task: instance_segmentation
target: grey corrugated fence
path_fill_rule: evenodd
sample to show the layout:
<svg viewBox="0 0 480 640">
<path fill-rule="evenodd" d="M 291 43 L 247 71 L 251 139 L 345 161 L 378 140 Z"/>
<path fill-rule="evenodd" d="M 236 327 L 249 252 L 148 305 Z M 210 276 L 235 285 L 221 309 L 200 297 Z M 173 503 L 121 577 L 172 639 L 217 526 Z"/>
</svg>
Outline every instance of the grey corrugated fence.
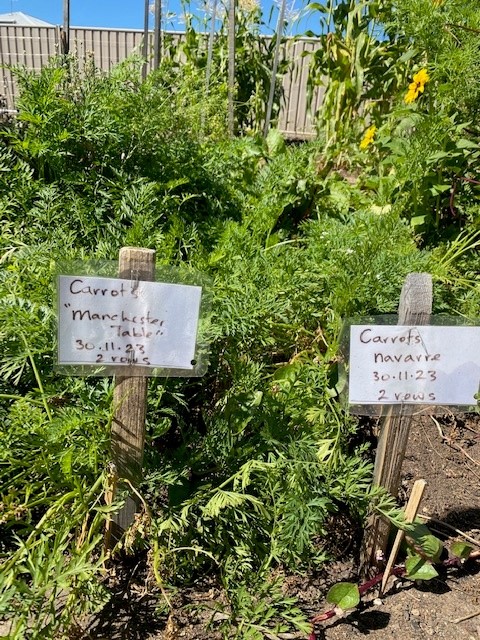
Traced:
<svg viewBox="0 0 480 640">
<path fill-rule="evenodd" d="M 17 89 L 14 77 L 7 67 L 21 65 L 33 70 L 38 70 L 48 63 L 49 59 L 60 52 L 60 27 L 29 27 L 0 25 L 0 95 L 5 96 L 9 109 L 14 107 Z M 318 45 L 313 39 L 290 39 L 285 44 L 285 56 L 294 62 L 291 71 L 283 77 L 284 99 L 279 116 L 278 127 L 290 138 L 307 138 L 313 136 L 314 128 L 310 112 L 307 108 L 307 83 L 309 58 L 306 54 L 315 50 Z M 139 30 L 97 29 L 90 28 L 72 28 L 70 34 L 70 43 L 71 51 L 76 52 L 80 60 L 90 57 L 99 69 L 108 70 L 114 65 L 123 60 L 134 51 L 140 53 L 144 33 Z M 317 88 L 311 110 L 314 114 L 321 101 L 323 92 Z M 182 33 L 170 33 L 170 37 L 182 38 Z"/>
</svg>

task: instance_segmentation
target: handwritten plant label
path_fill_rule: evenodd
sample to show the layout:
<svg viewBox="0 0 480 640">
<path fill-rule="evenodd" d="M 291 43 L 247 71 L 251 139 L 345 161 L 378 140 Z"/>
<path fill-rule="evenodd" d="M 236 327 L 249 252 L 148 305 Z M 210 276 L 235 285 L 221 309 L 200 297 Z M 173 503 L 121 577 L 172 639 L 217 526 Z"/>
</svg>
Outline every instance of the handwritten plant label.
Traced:
<svg viewBox="0 0 480 640">
<path fill-rule="evenodd" d="M 70 276 L 60 275 L 58 283 L 58 313 L 59 317 L 58 342 L 58 365 L 90 365 L 114 367 L 135 365 L 145 367 L 193 370 L 202 288 L 198 286 L 85 276 Z"/>
<path fill-rule="evenodd" d="M 352 325 L 350 329 L 349 403 L 355 405 L 409 404 L 448 405 L 476 405 L 475 394 L 479 393 L 480 377 L 480 327 L 459 326 Z"/>
</svg>

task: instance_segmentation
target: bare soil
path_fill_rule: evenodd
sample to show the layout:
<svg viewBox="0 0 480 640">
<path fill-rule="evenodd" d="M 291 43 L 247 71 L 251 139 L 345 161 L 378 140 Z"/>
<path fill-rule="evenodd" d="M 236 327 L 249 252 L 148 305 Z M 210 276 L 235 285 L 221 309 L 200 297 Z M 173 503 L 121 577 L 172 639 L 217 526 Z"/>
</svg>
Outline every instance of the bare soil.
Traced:
<svg viewBox="0 0 480 640">
<path fill-rule="evenodd" d="M 372 640 L 399 638 L 410 640 L 434 637 L 438 640 L 480 640 L 480 562 L 470 561 L 462 566 L 439 570 L 439 577 L 421 584 L 400 580 L 390 582 L 386 592 L 380 600 L 375 590 L 365 595 L 358 609 L 343 618 L 336 617 L 314 626 L 317 640 L 344 640 L 368 636 Z M 424 417 L 416 419 L 412 426 L 403 472 L 401 499 L 406 501 L 414 481 L 421 478 L 426 480 L 427 486 L 419 513 L 427 518 L 430 529 L 448 545 L 455 540 L 465 541 L 464 533 L 476 550 L 480 550 L 480 416 L 472 415 L 450 416 L 439 418 Z M 235 637 L 235 628 L 230 633 L 220 626 L 228 621 L 228 615 L 217 612 L 221 604 L 229 611 L 222 590 L 209 579 L 171 595 L 172 610 L 158 611 L 159 595 L 151 584 L 147 584 L 137 559 L 130 567 L 123 567 L 117 577 L 115 596 L 99 618 L 92 620 L 78 637 L 93 640 L 221 640 L 226 637 Z M 340 559 L 327 564 L 318 574 L 306 576 L 284 576 L 284 594 L 296 596 L 301 609 L 310 618 L 331 608 L 325 600 L 328 589 L 340 580 L 358 583 L 358 536 L 347 519 L 339 517 L 332 521 L 332 548 Z M 304 633 L 289 633 L 264 637 L 284 640 L 307 637 Z"/>
<path fill-rule="evenodd" d="M 472 547 L 480 549 L 480 421 L 478 416 L 464 415 L 439 418 L 424 417 L 415 421 L 412 428 L 403 469 L 402 489 L 406 500 L 415 480 L 422 478 L 426 480 L 427 486 L 419 513 L 431 519 L 426 523 L 434 534 L 441 538 L 447 546 L 455 540 L 466 540 L 449 527 L 463 532 L 478 543 Z M 441 571 L 438 578 L 420 585 L 399 581 L 391 587 L 382 599 L 378 600 L 375 593 L 369 594 L 360 608 L 345 619 L 335 619 L 316 627 L 318 639 L 337 640 L 367 636 L 372 640 L 394 638 L 412 639 L 434 637 L 438 640 L 480 640 L 480 564 L 472 562 L 461 567 Z M 351 577 L 355 580 L 355 569 Z"/>
</svg>

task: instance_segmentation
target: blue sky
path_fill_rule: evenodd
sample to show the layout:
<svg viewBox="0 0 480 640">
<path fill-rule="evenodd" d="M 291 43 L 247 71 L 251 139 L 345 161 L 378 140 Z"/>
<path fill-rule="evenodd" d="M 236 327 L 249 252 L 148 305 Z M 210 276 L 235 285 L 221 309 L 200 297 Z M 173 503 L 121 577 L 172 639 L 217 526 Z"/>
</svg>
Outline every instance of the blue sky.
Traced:
<svg viewBox="0 0 480 640">
<path fill-rule="evenodd" d="M 142 29 L 144 17 L 144 0 L 70 0 L 71 26 L 84 26 L 135 29 Z M 63 19 L 63 0 L 0 0 L 0 13 L 7 13 L 11 11 L 20 11 L 54 24 L 61 24 Z M 181 12 L 181 0 L 163 0 L 164 8 L 173 15 L 163 27 L 167 29 L 182 29 Z M 304 17 L 295 27 L 290 26 L 289 32 L 302 32 L 309 28 L 315 31 L 315 20 L 313 16 L 309 19 Z M 274 27 L 278 10 L 274 0 L 261 0 L 265 16 L 268 16 L 273 5 L 273 19 L 270 24 Z M 307 0 L 287 0 L 289 5 L 292 15 L 301 11 L 303 7 L 307 4 Z M 202 6 L 201 0 L 192 0 L 191 4 L 193 8 Z M 153 15 L 150 20 L 153 26 Z"/>
</svg>

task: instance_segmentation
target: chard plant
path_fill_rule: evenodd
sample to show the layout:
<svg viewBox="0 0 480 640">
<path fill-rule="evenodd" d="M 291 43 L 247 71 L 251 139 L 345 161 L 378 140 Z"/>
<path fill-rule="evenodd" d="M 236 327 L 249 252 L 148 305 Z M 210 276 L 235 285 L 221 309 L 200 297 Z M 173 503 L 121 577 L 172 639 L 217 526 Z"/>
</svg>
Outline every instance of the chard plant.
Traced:
<svg viewBox="0 0 480 640">
<path fill-rule="evenodd" d="M 440 575 L 434 567 L 440 565 L 447 567 L 459 567 L 469 560 L 474 561 L 479 558 L 479 554 L 472 546 L 461 541 L 456 541 L 451 544 L 447 559 L 440 561 L 440 557 L 444 549 L 444 545 L 436 536 L 432 535 L 426 526 L 421 521 L 417 520 L 411 525 L 402 525 L 406 530 L 407 554 L 404 564 L 393 567 L 391 575 L 399 578 L 417 582 L 432 580 Z M 342 617 L 349 614 L 359 606 L 362 596 L 377 586 L 384 579 L 384 573 L 379 573 L 360 585 L 348 582 L 337 583 L 331 587 L 326 595 L 326 601 L 333 606 L 328 610 L 313 617 L 312 622 L 314 628 L 311 632 L 309 638 L 313 640 L 317 637 L 314 629 L 316 624 L 338 616 Z"/>
</svg>

